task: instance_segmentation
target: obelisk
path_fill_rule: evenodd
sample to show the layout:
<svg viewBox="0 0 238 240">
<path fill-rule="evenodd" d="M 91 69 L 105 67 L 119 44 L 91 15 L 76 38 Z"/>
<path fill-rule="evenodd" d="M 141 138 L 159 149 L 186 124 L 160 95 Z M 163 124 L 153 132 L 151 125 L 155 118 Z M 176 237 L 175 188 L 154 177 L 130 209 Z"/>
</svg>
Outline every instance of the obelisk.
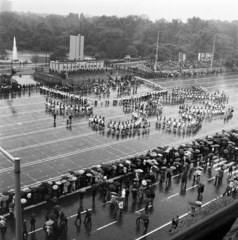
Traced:
<svg viewBox="0 0 238 240">
<path fill-rule="evenodd" d="M 14 36 L 13 47 L 12 61 L 13 60 L 17 60 L 18 58 L 17 57 L 17 53 L 16 40 Z"/>
</svg>

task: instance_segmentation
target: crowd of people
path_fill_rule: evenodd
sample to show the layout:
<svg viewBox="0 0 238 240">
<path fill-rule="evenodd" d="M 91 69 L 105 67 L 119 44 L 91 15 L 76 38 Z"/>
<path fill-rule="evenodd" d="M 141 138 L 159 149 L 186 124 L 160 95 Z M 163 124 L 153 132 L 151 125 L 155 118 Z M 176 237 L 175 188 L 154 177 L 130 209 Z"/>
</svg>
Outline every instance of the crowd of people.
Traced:
<svg viewBox="0 0 238 240">
<path fill-rule="evenodd" d="M 136 156 L 123 160 L 119 160 L 112 163 L 107 163 L 94 166 L 89 169 L 75 171 L 71 171 L 60 179 L 53 181 L 46 181 L 34 187 L 24 188 L 22 191 L 22 203 L 25 207 L 42 201 L 51 202 L 57 205 L 58 199 L 65 195 L 76 191 L 80 193 L 79 198 L 83 200 L 86 186 L 91 186 L 94 196 L 97 191 L 102 193 L 105 199 L 107 195 L 111 196 L 111 203 L 115 211 L 123 212 L 123 207 L 127 200 L 131 192 L 133 202 L 145 202 L 145 206 L 142 219 L 148 219 L 148 208 L 153 202 L 155 195 L 152 185 L 159 180 L 160 183 L 170 184 L 173 173 L 182 174 L 182 180 L 181 184 L 186 187 L 188 174 L 194 174 L 194 181 L 198 185 L 203 168 L 212 168 L 214 161 L 214 155 L 227 160 L 227 163 L 231 161 L 237 162 L 238 158 L 238 129 L 233 130 L 207 137 L 203 139 L 198 139 L 187 144 L 183 144 L 176 148 L 172 147 L 160 147 L 150 150 L 144 155 Z M 10 211 L 14 216 L 14 192 L 3 192 L 0 197 L 1 201 L 1 213 L 3 214 Z M 224 170 L 229 168 L 224 163 L 216 177 L 215 185 L 222 181 L 223 174 L 220 171 L 224 173 Z M 229 183 L 229 189 L 223 194 L 229 194 L 229 191 L 235 189 L 236 177 L 230 174 L 229 181 L 234 184 Z M 201 202 L 204 189 L 204 185 L 198 192 L 198 196 Z M 127 177 L 119 180 L 113 180 L 115 177 L 128 175 L 132 175 L 132 178 Z M 54 221 L 60 217 L 50 219 L 50 215 L 46 222 L 50 220 Z M 56 211 L 53 216 L 57 215 Z"/>
</svg>

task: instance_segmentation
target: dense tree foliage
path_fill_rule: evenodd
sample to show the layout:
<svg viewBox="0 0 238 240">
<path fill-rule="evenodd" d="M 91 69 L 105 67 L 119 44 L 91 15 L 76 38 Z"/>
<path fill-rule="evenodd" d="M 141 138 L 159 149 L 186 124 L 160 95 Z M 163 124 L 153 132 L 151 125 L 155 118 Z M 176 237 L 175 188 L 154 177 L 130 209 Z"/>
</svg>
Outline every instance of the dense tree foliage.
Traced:
<svg viewBox="0 0 238 240">
<path fill-rule="evenodd" d="M 69 49 L 69 35 L 76 35 L 80 33 L 85 36 L 85 53 L 100 58 L 122 58 L 126 55 L 131 55 L 132 57 L 143 56 L 149 56 L 154 59 L 156 48 L 157 37 L 159 31 L 159 37 L 158 60 L 177 60 L 178 52 L 182 51 L 186 53 L 188 59 L 196 59 L 199 52 L 212 52 L 215 33 L 216 35 L 215 58 L 233 58 L 232 55 L 237 55 L 238 49 L 238 21 L 229 22 L 214 20 L 206 21 L 196 17 L 189 19 L 184 23 L 177 18 L 169 22 L 163 19 L 153 22 L 147 19 L 143 19 L 138 16 L 131 16 L 120 18 L 113 16 L 108 17 L 106 16 L 85 18 L 83 14 L 80 15 L 71 13 L 67 16 L 49 15 L 42 17 L 36 14 L 21 14 L 5 12 L 0 14 L 0 49 L 6 48 L 11 49 L 14 35 L 16 37 L 18 49 L 41 51 L 54 53 L 54 58 L 61 58 L 65 53 L 65 48 Z"/>
</svg>

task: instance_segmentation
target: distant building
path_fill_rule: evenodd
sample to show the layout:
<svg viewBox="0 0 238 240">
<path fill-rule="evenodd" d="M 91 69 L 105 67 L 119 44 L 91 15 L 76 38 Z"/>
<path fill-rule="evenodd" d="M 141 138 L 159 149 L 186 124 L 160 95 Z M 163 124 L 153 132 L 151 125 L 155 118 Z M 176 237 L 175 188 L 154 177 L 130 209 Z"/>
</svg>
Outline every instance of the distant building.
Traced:
<svg viewBox="0 0 238 240">
<path fill-rule="evenodd" d="M 0 0 L 0 12 L 3 12 L 8 11 L 12 12 L 12 2 L 7 0 Z"/>
<path fill-rule="evenodd" d="M 80 34 L 77 36 L 70 35 L 70 41 L 69 56 L 69 60 L 83 60 L 84 58 L 84 36 L 81 36 Z"/>
<path fill-rule="evenodd" d="M 212 53 L 198 53 L 198 61 L 208 61 L 212 59 Z"/>
<path fill-rule="evenodd" d="M 178 59 L 178 61 L 182 62 L 180 61 L 186 61 L 186 54 L 182 52 L 179 52 Z"/>
<path fill-rule="evenodd" d="M 50 61 L 50 69 L 55 71 L 59 73 L 62 72 L 70 72 L 82 70 L 100 70 L 104 68 L 104 61 L 70 61 L 66 62 Z"/>
</svg>

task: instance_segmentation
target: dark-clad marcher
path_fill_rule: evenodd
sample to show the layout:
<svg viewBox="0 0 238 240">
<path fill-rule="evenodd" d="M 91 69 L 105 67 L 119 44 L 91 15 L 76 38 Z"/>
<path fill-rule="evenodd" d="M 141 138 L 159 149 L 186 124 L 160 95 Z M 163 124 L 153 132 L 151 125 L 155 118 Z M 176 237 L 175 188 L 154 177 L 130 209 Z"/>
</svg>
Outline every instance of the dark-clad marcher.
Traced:
<svg viewBox="0 0 238 240">
<path fill-rule="evenodd" d="M 155 192 L 153 191 L 152 190 L 150 195 L 151 201 L 151 205 L 153 205 L 154 200 L 155 196 Z"/>
<path fill-rule="evenodd" d="M 198 198 L 202 198 L 202 195 L 204 191 L 204 184 L 200 183 L 198 187 Z"/>
<path fill-rule="evenodd" d="M 85 217 L 84 222 L 85 223 L 87 223 L 88 218 L 90 213 L 88 209 L 86 209 Z"/>
<path fill-rule="evenodd" d="M 187 180 L 187 175 L 185 172 L 182 177 L 181 186 L 181 188 L 185 188 L 186 190 Z"/>
<path fill-rule="evenodd" d="M 149 224 L 149 219 L 145 219 L 144 221 L 144 225 L 145 229 L 147 229 Z"/>
<path fill-rule="evenodd" d="M 140 211 L 136 214 L 138 215 L 136 220 L 136 224 L 140 224 L 140 218 L 141 220 L 140 216 L 141 218 L 141 212 Z"/>
<path fill-rule="evenodd" d="M 27 229 L 26 220 L 23 220 L 23 227 L 22 225 L 23 229 L 23 238 L 27 238 L 28 234 Z"/>
<path fill-rule="evenodd" d="M 31 229 L 31 231 L 35 231 L 35 226 L 36 220 L 34 216 L 33 215 L 30 221 Z"/>
<path fill-rule="evenodd" d="M 85 218 L 84 223 L 91 226 L 92 225 L 91 216 L 91 211 L 87 209 L 86 210 L 86 214 Z"/>
<path fill-rule="evenodd" d="M 78 210 L 76 220 L 75 219 L 75 224 L 77 224 L 78 219 L 80 224 L 81 224 L 81 212 L 79 208 Z"/>
</svg>

